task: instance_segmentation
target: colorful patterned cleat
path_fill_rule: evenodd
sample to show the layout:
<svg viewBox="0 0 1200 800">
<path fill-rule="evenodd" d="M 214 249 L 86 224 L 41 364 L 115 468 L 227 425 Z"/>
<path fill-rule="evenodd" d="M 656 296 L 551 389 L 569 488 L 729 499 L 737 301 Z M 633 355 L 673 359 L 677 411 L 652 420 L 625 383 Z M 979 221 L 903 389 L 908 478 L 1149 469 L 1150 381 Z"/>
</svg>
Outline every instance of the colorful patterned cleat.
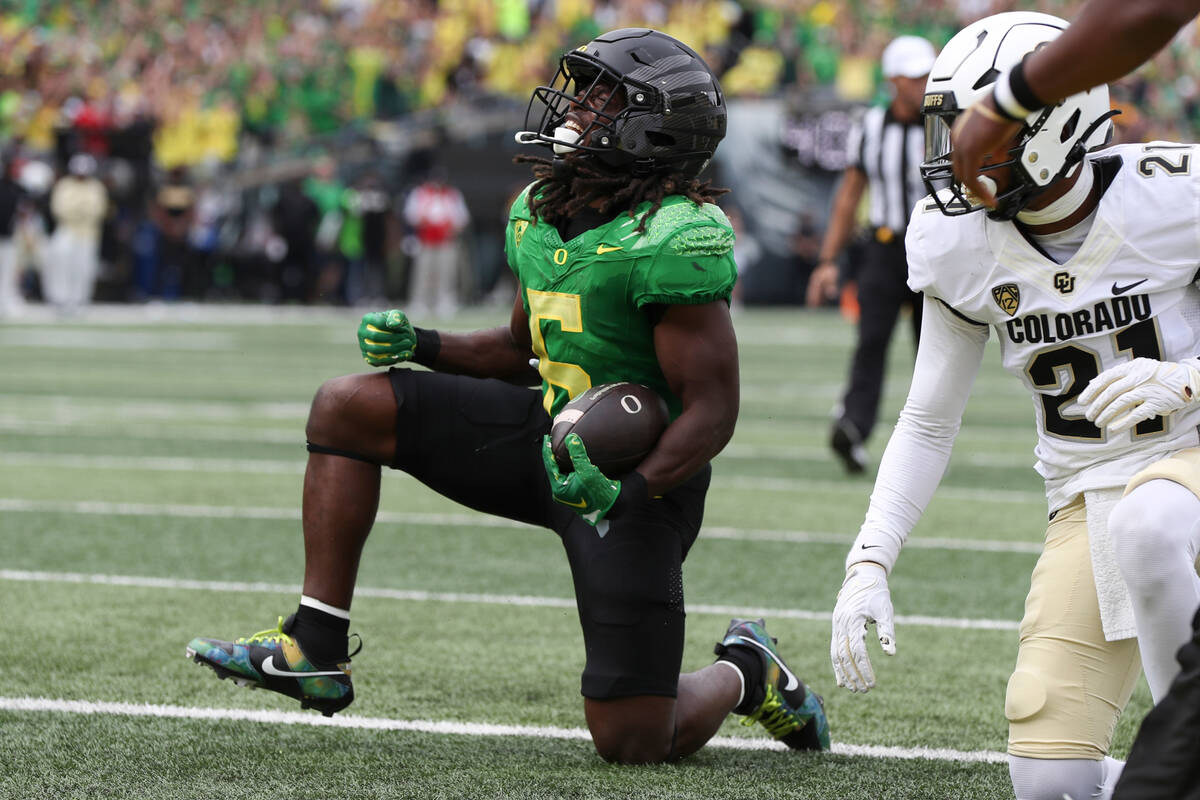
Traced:
<svg viewBox="0 0 1200 800">
<path fill-rule="evenodd" d="M 714 652 L 720 656 L 732 647 L 744 647 L 759 655 L 763 666 L 761 685 L 746 687 L 745 697 L 738 713 L 745 713 L 744 725 L 761 724 L 775 738 L 795 750 L 830 750 L 830 733 L 822 698 L 815 692 L 807 688 L 783 661 L 776 648 L 777 641 L 766 632 L 764 619 L 754 621 L 733 619 L 722 641 L 716 645 Z"/>
<path fill-rule="evenodd" d="M 290 635 L 292 616 L 285 621 L 281 616 L 275 628 L 229 642 L 205 638 L 195 638 L 187 645 L 186 656 L 197 663 L 211 667 L 221 679 L 230 678 L 240 687 L 268 689 L 299 700 L 303 709 L 314 708 L 329 717 L 348 706 L 354 698 L 349 660 L 340 664 L 320 665 L 311 663 L 298 644 Z"/>
</svg>

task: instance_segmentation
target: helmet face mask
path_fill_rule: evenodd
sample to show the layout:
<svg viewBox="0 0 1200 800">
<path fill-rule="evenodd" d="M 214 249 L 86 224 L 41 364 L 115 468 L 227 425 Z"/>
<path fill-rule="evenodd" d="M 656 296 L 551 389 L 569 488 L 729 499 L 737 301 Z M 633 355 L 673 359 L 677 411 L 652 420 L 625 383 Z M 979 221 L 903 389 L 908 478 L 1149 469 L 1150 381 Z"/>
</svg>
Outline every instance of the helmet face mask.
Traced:
<svg viewBox="0 0 1200 800">
<path fill-rule="evenodd" d="M 636 175 L 675 170 L 694 178 L 707 164 L 726 130 L 726 114 L 723 94 L 715 77 L 699 55 L 674 38 L 650 29 L 623 29 L 604 34 L 582 47 L 563 55 L 551 84 L 535 88 L 526 112 L 525 130 L 517 134 L 518 143 L 552 145 L 556 155 L 597 160 L 609 168 L 629 171 Z"/>
<path fill-rule="evenodd" d="M 926 157 L 920 168 L 923 181 L 942 213 L 952 217 L 988 208 L 954 178 L 951 165 L 953 151 L 950 132 L 959 113 L 990 94 L 998 77 L 1030 53 L 1058 36 L 1068 23 L 1054 16 L 1032 12 L 1006 12 L 972 23 L 951 39 L 936 60 L 927 84 L 923 112 L 926 122 Z M 1069 175 L 1089 151 L 1105 144 L 1112 132 L 1107 87 L 1102 85 L 1030 114 L 1009 146 L 1006 158 L 983 165 L 979 174 L 997 185 L 997 207 L 987 212 L 990 218 L 1009 221 L 1052 184 Z"/>
<path fill-rule="evenodd" d="M 945 216 L 959 216 L 986 209 L 985 205 L 957 181 L 953 173 L 951 132 L 959 114 L 955 109 L 924 113 L 926 152 L 920 170 L 923 181 L 932 198 Z M 1035 133 L 1044 126 L 1051 112 L 1045 109 L 1032 126 L 1023 125 L 1006 150 L 1006 157 L 1001 160 L 984 162 L 979 175 L 992 183 L 997 208 L 986 210 L 989 217 L 1000 221 L 1009 220 L 1052 183 L 1067 174 L 1073 164 L 1064 164 L 1062 171 L 1044 186 L 1040 186 L 1030 180 L 1020 164 L 1025 148 Z"/>
</svg>

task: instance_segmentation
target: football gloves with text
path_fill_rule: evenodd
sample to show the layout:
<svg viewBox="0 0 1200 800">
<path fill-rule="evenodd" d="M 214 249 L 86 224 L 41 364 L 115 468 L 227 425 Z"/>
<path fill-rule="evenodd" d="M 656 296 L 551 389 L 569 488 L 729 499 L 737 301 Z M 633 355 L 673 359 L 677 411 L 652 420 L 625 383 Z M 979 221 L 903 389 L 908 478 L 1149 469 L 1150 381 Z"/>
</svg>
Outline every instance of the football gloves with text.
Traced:
<svg viewBox="0 0 1200 800">
<path fill-rule="evenodd" d="M 621 492 L 621 482 L 606 476 L 590 461 L 583 442 L 577 433 L 567 434 L 565 442 L 574 470 L 564 475 L 559 469 L 553 454 L 549 435 L 543 436 L 542 455 L 554 500 L 571 507 L 588 523 L 596 526 L 611 509 Z"/>
<path fill-rule="evenodd" d="M 887 574 L 883 567 L 872 562 L 860 562 L 850 566 L 838 595 L 832 618 L 831 661 L 838 685 L 856 692 L 865 692 L 875 686 L 875 677 L 867 651 L 866 636 L 868 625 L 874 622 L 881 647 L 886 654 L 894 655 L 896 651 L 893 608 L 887 581 Z"/>
<path fill-rule="evenodd" d="M 417 338 L 413 327 L 405 314 L 397 309 L 381 312 L 368 312 L 363 317 L 357 333 L 360 350 L 365 361 L 372 366 L 385 366 L 412 360 L 416 351 Z"/>
<path fill-rule="evenodd" d="M 1114 433 L 1120 433 L 1147 419 L 1175 412 L 1196 401 L 1200 391 L 1200 371 L 1188 363 L 1166 362 L 1145 358 L 1136 358 L 1105 370 L 1092 379 L 1077 399 L 1074 409 L 1079 409 L 1088 420 Z"/>
</svg>

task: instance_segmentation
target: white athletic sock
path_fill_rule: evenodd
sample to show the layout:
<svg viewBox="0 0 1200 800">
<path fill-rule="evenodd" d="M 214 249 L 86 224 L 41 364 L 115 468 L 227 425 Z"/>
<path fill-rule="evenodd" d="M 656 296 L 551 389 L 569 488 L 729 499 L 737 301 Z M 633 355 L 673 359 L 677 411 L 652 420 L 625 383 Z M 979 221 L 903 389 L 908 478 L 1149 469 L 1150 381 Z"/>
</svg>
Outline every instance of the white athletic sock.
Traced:
<svg viewBox="0 0 1200 800">
<path fill-rule="evenodd" d="M 739 681 L 739 693 L 737 701 L 734 705 L 735 708 L 742 704 L 745 694 L 745 677 L 737 665 L 729 661 L 723 660 L 717 660 L 715 664 L 722 664 L 732 669 L 738 677 Z"/>
<path fill-rule="evenodd" d="M 307 606 L 347 621 L 351 618 L 348 610 L 335 607 L 303 594 L 300 599 L 300 605 Z"/>
<path fill-rule="evenodd" d="M 1009 755 L 1010 773 L 1016 800 L 1063 800 L 1064 796 L 1074 800 L 1110 800 L 1112 789 L 1107 784 L 1107 775 L 1111 759 L 1098 760 L 1082 759 L 1038 759 Z"/>
</svg>

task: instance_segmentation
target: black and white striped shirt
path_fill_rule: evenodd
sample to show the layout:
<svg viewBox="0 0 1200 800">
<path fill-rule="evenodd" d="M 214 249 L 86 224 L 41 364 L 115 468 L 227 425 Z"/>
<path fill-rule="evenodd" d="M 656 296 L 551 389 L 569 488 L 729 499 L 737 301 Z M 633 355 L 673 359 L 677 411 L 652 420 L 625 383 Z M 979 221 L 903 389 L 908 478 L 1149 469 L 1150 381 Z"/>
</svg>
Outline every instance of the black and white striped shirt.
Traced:
<svg viewBox="0 0 1200 800">
<path fill-rule="evenodd" d="M 868 178 L 869 196 L 868 220 L 875 228 L 886 227 L 900 235 L 905 230 L 913 207 L 926 193 L 918 168 L 924 157 L 924 127 L 921 119 L 905 124 L 895 119 L 888 108 L 871 107 L 851 131 L 848 142 L 849 164 L 864 171 Z"/>
</svg>

